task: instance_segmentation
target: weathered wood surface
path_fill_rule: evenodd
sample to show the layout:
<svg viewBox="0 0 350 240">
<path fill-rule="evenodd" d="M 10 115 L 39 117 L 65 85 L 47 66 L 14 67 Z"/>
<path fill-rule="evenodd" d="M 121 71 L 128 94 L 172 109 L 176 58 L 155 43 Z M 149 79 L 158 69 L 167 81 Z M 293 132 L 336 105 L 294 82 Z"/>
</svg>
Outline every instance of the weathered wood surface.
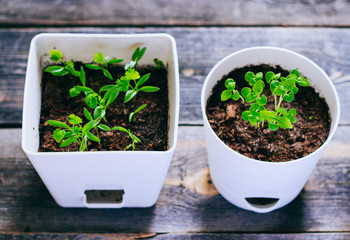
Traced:
<svg viewBox="0 0 350 240">
<path fill-rule="evenodd" d="M 54 0 L 49 3 L 43 0 L 37 1 L 30 1 L 20 0 L 12 1 L 0 0 L 0 24 L 5 25 L 25 26 L 42 25 L 83 25 L 88 26 L 125 25 L 129 26 L 134 25 L 142 26 L 149 25 L 192 25 L 196 26 L 205 25 L 228 25 L 233 26 L 260 25 L 337 26 L 350 26 L 349 14 L 350 10 L 350 3 L 346 0 L 324 0 L 320 1 L 302 0 L 273 1 L 269 0 L 218 0 L 214 1 L 206 0 L 194 0 L 190 1 L 182 0 L 173 1 L 161 0 L 138 0 L 130 1 L 124 0 L 114 1 L 110 0 L 90 1 L 81 1 L 77 0 L 65 1 Z"/>
<path fill-rule="evenodd" d="M 182 126 L 179 131 L 179 139 L 177 148 L 158 202 L 154 207 L 143 209 L 111 209 L 107 210 L 77 209 L 67 209 L 57 206 L 21 149 L 20 144 L 21 129 L 0 129 L 0 232 L 8 238 L 23 239 L 29 239 L 34 236 L 51 239 L 78 239 L 88 233 L 135 233 L 156 234 L 156 239 L 178 238 L 217 239 L 228 239 L 233 236 L 239 239 L 277 239 L 282 237 L 288 239 L 348 239 L 350 230 L 350 156 L 349 152 L 350 132 L 350 126 L 343 126 L 339 128 L 333 140 L 327 148 L 302 192 L 291 204 L 279 210 L 266 214 L 258 214 L 240 209 L 230 204 L 218 194 L 210 183 L 203 130 L 202 126 Z M 41 232 L 60 233 L 75 233 L 59 235 L 41 234 Z M 266 234 L 268 233 L 310 233 L 306 234 Z M 110 235 L 101 235 L 103 239 L 109 239 Z M 247 233 L 247 235 L 238 235 L 232 233 Z M 91 235 L 93 240 L 98 235 Z M 124 238 L 128 235 L 119 235 Z M 31 232 L 35 235 L 27 234 Z M 222 235 L 218 233 L 227 233 Z"/>
<path fill-rule="evenodd" d="M 70 233 L 66 234 L 64 233 L 7 233 L 1 234 L 0 232 L 0 238 L 4 240 L 20 240 L 43 239 L 66 240 L 79 240 L 83 239 L 98 240 L 113 240 L 117 239 L 120 240 L 143 239 L 166 240 L 164 239 L 181 240 L 185 239 L 192 240 L 233 240 L 231 239 L 240 240 L 281 240 L 279 239 L 288 240 L 318 240 L 322 239 L 333 240 L 348 240 L 350 237 L 350 233 L 318 233 L 296 234 L 268 234 L 264 233 L 260 234 L 248 234 L 226 233 L 191 233 L 157 234 L 153 233 L 139 234 L 92 234 Z"/>
<path fill-rule="evenodd" d="M 41 32 L 73 32 L 96 33 L 141 33 L 166 32 L 174 36 L 177 42 L 180 72 L 181 90 L 181 97 L 180 124 L 202 124 L 202 119 L 200 105 L 200 94 L 204 79 L 214 65 L 225 56 L 237 50 L 252 46 L 265 45 L 283 47 L 301 53 L 315 62 L 323 68 L 335 83 L 341 102 L 341 124 L 350 124 L 350 72 L 350 29 L 326 28 L 196 28 L 157 28 L 151 27 L 149 28 L 56 28 L 22 29 L 0 29 L 0 124 L 5 125 L 21 124 L 24 78 L 25 78 L 26 64 L 30 40 L 37 34 Z"/>
</svg>

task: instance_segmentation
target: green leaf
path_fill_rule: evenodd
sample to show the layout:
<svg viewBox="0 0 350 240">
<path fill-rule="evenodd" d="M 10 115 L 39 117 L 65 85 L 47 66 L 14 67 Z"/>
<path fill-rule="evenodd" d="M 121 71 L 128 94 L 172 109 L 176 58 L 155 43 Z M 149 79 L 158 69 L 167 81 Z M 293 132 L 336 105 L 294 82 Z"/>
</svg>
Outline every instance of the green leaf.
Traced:
<svg viewBox="0 0 350 240">
<path fill-rule="evenodd" d="M 105 76 L 111 80 L 113 80 L 113 77 L 107 69 L 104 68 L 102 69 Z"/>
<path fill-rule="evenodd" d="M 97 98 L 95 95 L 96 94 L 89 94 L 85 99 L 86 104 L 91 108 L 96 108 L 98 103 L 97 102 L 98 99 Z"/>
<path fill-rule="evenodd" d="M 265 86 L 264 82 L 262 80 L 258 80 L 253 86 L 253 88 L 252 88 L 254 92 L 258 95 L 260 95 L 262 93 Z"/>
<path fill-rule="evenodd" d="M 253 104 L 249 109 L 250 114 L 255 117 L 258 117 L 260 115 L 260 111 L 259 113 L 258 110 Z"/>
<path fill-rule="evenodd" d="M 286 79 L 282 84 L 282 85 L 284 88 L 284 90 L 289 91 L 293 90 L 293 89 L 295 86 L 295 80 L 292 78 L 286 78 Z"/>
<path fill-rule="evenodd" d="M 256 103 L 261 106 L 265 105 L 267 103 L 267 99 L 265 95 L 263 95 L 259 98 L 257 98 Z"/>
<path fill-rule="evenodd" d="M 82 142 L 81 143 L 79 150 L 79 151 L 83 151 L 87 150 L 87 142 L 86 137 L 84 137 Z"/>
<path fill-rule="evenodd" d="M 94 135 L 90 132 L 86 132 L 86 135 L 90 140 L 100 143 L 100 139 L 96 136 Z"/>
<path fill-rule="evenodd" d="M 69 129 L 69 126 L 66 124 L 62 122 L 54 120 L 48 120 L 47 123 L 52 126 L 56 127 L 60 127 Z"/>
<path fill-rule="evenodd" d="M 98 127 L 99 128 L 105 131 L 111 131 L 111 130 L 108 126 L 103 124 L 99 124 Z"/>
<path fill-rule="evenodd" d="M 89 111 L 84 107 L 84 114 L 86 118 L 90 121 L 94 119 L 93 118 Z"/>
<path fill-rule="evenodd" d="M 221 94 L 221 101 L 226 101 L 232 97 L 232 91 L 228 90 L 224 90 Z"/>
<path fill-rule="evenodd" d="M 273 131 L 276 131 L 279 127 L 277 124 L 270 122 L 268 124 L 269 128 Z"/>
<path fill-rule="evenodd" d="M 94 61 L 98 63 L 103 64 L 104 62 L 104 58 L 102 53 L 100 52 L 99 52 L 95 54 L 94 57 Z"/>
<path fill-rule="evenodd" d="M 279 117 L 277 120 L 277 122 L 278 126 L 285 129 L 289 129 L 293 128 L 291 121 L 286 117 Z"/>
<path fill-rule="evenodd" d="M 82 130 L 83 133 L 85 133 L 89 131 L 94 127 L 95 127 L 95 126 L 97 122 L 96 120 L 92 120 L 90 121 L 86 124 L 84 126 Z"/>
<path fill-rule="evenodd" d="M 248 94 L 251 92 L 251 89 L 247 87 L 244 87 L 241 92 L 241 95 L 246 99 Z"/>
<path fill-rule="evenodd" d="M 84 69 L 81 65 L 79 77 L 81 82 L 84 87 L 85 87 L 86 83 L 86 78 Z"/>
<path fill-rule="evenodd" d="M 299 73 L 298 69 L 294 69 L 290 71 L 290 74 L 293 74 L 297 76 L 298 77 L 300 77 L 300 71 Z"/>
<path fill-rule="evenodd" d="M 250 117 L 249 119 L 249 123 L 253 126 L 255 126 L 257 123 L 257 118 L 253 117 Z"/>
<path fill-rule="evenodd" d="M 94 64 L 86 64 L 85 66 L 90 69 L 95 70 L 102 70 L 102 67 L 99 66 Z"/>
<path fill-rule="evenodd" d="M 256 81 L 258 81 L 262 79 L 263 77 L 263 73 L 262 72 L 258 72 L 255 77 Z"/>
<path fill-rule="evenodd" d="M 65 70 L 65 68 L 61 66 L 51 66 L 47 67 L 44 71 L 47 72 L 59 72 L 63 70 Z"/>
<path fill-rule="evenodd" d="M 246 102 L 249 103 L 254 102 L 257 98 L 257 97 L 256 93 L 252 92 L 251 92 L 247 94 Z"/>
<path fill-rule="evenodd" d="M 144 104 L 142 105 L 135 110 L 134 113 L 136 113 L 140 111 L 146 107 L 147 105 L 148 104 Z"/>
<path fill-rule="evenodd" d="M 280 87 L 280 82 L 276 80 L 273 80 L 270 84 L 270 89 L 273 94 L 274 92 L 274 91 L 279 85 Z"/>
<path fill-rule="evenodd" d="M 55 129 L 55 130 L 52 136 L 57 143 L 58 141 L 58 143 L 62 141 L 65 136 L 66 133 L 65 130 Z"/>
<path fill-rule="evenodd" d="M 234 90 L 236 85 L 235 81 L 231 78 L 230 78 L 226 80 L 225 83 L 225 87 L 229 90 L 233 91 Z"/>
<path fill-rule="evenodd" d="M 125 77 L 129 80 L 135 80 L 140 79 L 140 75 L 139 72 L 132 68 L 129 68 L 128 71 L 125 72 Z"/>
<path fill-rule="evenodd" d="M 294 86 L 293 90 L 292 90 L 294 94 L 298 93 L 299 89 L 295 86 Z"/>
<path fill-rule="evenodd" d="M 272 72 L 270 71 L 266 73 L 265 78 L 267 83 L 270 83 L 271 81 L 275 76 L 276 75 Z"/>
<path fill-rule="evenodd" d="M 102 114 L 102 110 L 100 106 L 96 107 L 94 110 L 94 114 L 93 112 L 94 119 L 96 119 L 100 117 L 102 118 L 103 117 Z"/>
<path fill-rule="evenodd" d="M 71 74 L 76 77 L 80 77 L 80 73 L 81 72 L 77 71 L 73 70 L 75 71 L 71 71 Z"/>
<path fill-rule="evenodd" d="M 123 127 L 119 126 L 115 126 L 117 127 L 113 127 L 112 130 L 116 130 L 125 132 L 129 134 L 129 131 Z"/>
<path fill-rule="evenodd" d="M 299 85 L 302 86 L 306 87 L 310 85 L 307 79 L 303 77 L 298 77 L 300 78 L 296 78 L 298 79 L 296 80 Z"/>
<path fill-rule="evenodd" d="M 139 79 L 136 85 L 138 87 L 144 84 L 149 78 L 151 74 L 149 73 L 146 74 L 141 77 L 141 79 Z"/>
<path fill-rule="evenodd" d="M 74 125 L 76 124 L 80 124 L 82 123 L 82 119 L 79 117 L 73 114 L 70 114 L 69 117 L 69 123 Z"/>
<path fill-rule="evenodd" d="M 294 94 L 292 91 L 287 94 L 283 96 L 283 98 L 286 102 L 290 102 L 294 100 Z"/>
<path fill-rule="evenodd" d="M 135 143 L 137 143 L 141 142 L 141 140 L 133 134 L 130 132 L 129 131 L 129 135 Z"/>
<path fill-rule="evenodd" d="M 280 113 L 285 116 L 289 114 L 288 113 L 286 109 L 284 108 L 280 108 L 276 111 L 279 113 Z"/>
<path fill-rule="evenodd" d="M 155 92 L 159 91 L 160 88 L 152 86 L 143 86 L 145 87 L 141 87 L 139 90 L 139 91 L 148 92 Z"/>
<path fill-rule="evenodd" d="M 250 116 L 250 112 L 249 111 L 245 111 L 242 113 L 242 117 L 245 121 L 249 121 Z"/>
<path fill-rule="evenodd" d="M 245 75 L 245 79 L 248 83 L 253 77 L 254 79 L 255 74 L 252 72 L 250 71 L 246 73 Z"/>
<path fill-rule="evenodd" d="M 278 96 L 283 95 L 287 92 L 284 90 L 283 89 L 281 85 L 280 85 L 278 86 L 274 89 L 273 94 Z"/>
<path fill-rule="evenodd" d="M 154 58 L 153 60 L 156 65 L 157 68 L 159 69 L 163 67 L 164 67 L 164 65 L 162 61 L 157 58 Z"/>
<path fill-rule="evenodd" d="M 279 73 L 274 76 L 274 80 L 278 80 L 281 76 L 281 73 Z"/>
<path fill-rule="evenodd" d="M 135 113 L 133 112 L 132 111 L 129 115 L 129 124 L 131 122 L 133 117 Z"/>
<path fill-rule="evenodd" d="M 71 136 L 73 137 L 70 137 L 62 142 L 59 146 L 60 147 L 65 147 L 71 144 L 76 142 L 77 141 L 77 137 L 75 136 Z"/>
<path fill-rule="evenodd" d="M 100 92 L 107 91 L 116 86 L 114 85 L 106 85 L 102 87 L 101 88 L 99 91 Z"/>
<path fill-rule="evenodd" d="M 124 59 L 112 59 L 108 61 L 107 64 L 116 64 L 124 61 L 122 60 Z"/>
<path fill-rule="evenodd" d="M 120 80 L 117 81 L 117 84 L 116 84 L 119 89 L 124 92 L 128 91 L 129 87 L 129 79 L 128 81 L 125 77 L 121 77 Z"/>
<path fill-rule="evenodd" d="M 70 72 L 75 71 L 74 67 L 74 63 L 72 61 L 68 61 L 66 64 L 66 69 L 70 71 Z"/>
<path fill-rule="evenodd" d="M 69 92 L 71 97 L 75 97 L 79 95 L 81 91 L 75 87 L 74 87 L 70 89 Z"/>
<path fill-rule="evenodd" d="M 124 103 L 126 103 L 130 101 L 130 100 L 136 96 L 137 92 L 133 90 L 128 90 L 125 95 Z"/>
<path fill-rule="evenodd" d="M 292 116 L 288 115 L 290 116 L 287 116 L 289 120 L 293 123 L 296 123 L 296 118 Z"/>
<path fill-rule="evenodd" d="M 290 109 L 288 113 L 293 116 L 296 116 L 297 112 L 296 113 L 296 109 L 292 108 L 293 109 Z"/>
<path fill-rule="evenodd" d="M 277 113 L 273 111 L 263 110 L 261 111 L 260 112 L 261 116 L 267 120 L 269 122 L 276 122 L 277 120 Z"/>
<path fill-rule="evenodd" d="M 111 88 L 111 89 L 107 91 L 106 95 L 109 94 L 109 96 L 106 106 L 108 106 L 110 104 L 115 101 L 115 100 L 118 96 L 120 92 L 119 88 L 118 88 L 114 87 L 116 88 Z"/>
<path fill-rule="evenodd" d="M 94 90 L 88 87 L 80 86 L 76 86 L 73 88 L 75 88 L 80 91 L 82 91 L 89 94 L 96 94 L 97 95 L 94 91 Z"/>
<path fill-rule="evenodd" d="M 62 59 L 63 55 L 59 50 L 50 50 L 50 59 L 55 62 L 60 61 L 58 60 Z"/>
<path fill-rule="evenodd" d="M 137 48 L 134 52 L 132 56 L 132 61 L 136 61 L 138 56 L 140 52 L 140 48 L 138 46 Z"/>
<path fill-rule="evenodd" d="M 234 91 L 234 93 L 232 97 L 233 100 L 238 100 L 240 97 L 240 95 L 238 91 L 236 91 L 238 90 Z"/>
</svg>

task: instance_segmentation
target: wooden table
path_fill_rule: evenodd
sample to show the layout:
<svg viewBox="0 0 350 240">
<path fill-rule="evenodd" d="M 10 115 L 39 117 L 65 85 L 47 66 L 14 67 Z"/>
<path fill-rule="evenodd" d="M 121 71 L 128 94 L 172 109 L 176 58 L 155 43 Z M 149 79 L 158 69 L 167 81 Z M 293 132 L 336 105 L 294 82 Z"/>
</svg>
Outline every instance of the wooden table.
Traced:
<svg viewBox="0 0 350 240">
<path fill-rule="evenodd" d="M 187 238 L 204 239 L 350 239 L 350 40 L 350 2 L 345 0 L 301 1 L 271 1 L 239 0 L 235 1 L 223 0 L 210 1 L 206 0 L 178 1 L 155 0 L 113 1 L 106 0 L 94 1 L 27 1 L 22 0 L 12 1 L 0 0 L 0 239 L 126 239 L 130 238 L 179 239 Z M 178 49 L 181 87 L 180 125 L 177 148 L 158 202 L 152 208 L 140 209 L 93 210 L 87 209 L 65 209 L 57 206 L 20 147 L 23 90 L 29 44 L 34 35 L 42 32 L 117 33 L 142 33 L 163 32 L 171 34 L 176 40 Z M 286 207 L 267 214 L 258 214 L 240 209 L 232 205 L 217 193 L 210 181 L 200 107 L 200 94 L 204 79 L 210 70 L 220 59 L 236 50 L 256 45 L 265 45 L 283 47 L 300 53 L 311 59 L 323 68 L 334 82 L 340 97 L 342 114 L 338 130 L 300 195 Z"/>
</svg>

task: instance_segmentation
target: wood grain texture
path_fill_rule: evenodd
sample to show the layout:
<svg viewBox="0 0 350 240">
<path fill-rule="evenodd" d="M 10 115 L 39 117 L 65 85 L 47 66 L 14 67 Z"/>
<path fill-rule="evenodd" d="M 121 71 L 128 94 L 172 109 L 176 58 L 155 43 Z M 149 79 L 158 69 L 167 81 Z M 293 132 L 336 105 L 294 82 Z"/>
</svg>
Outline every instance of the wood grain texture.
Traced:
<svg viewBox="0 0 350 240">
<path fill-rule="evenodd" d="M 47 2 L 42 0 L 36 1 L 30 1 L 20 0 L 12 1 L 0 0 L 0 25 L 24 25 L 28 26 L 37 25 L 81 25 L 90 26 L 125 25 L 129 26 L 136 25 L 142 26 L 149 25 L 191 25 L 195 26 L 208 25 L 229 25 L 233 26 L 242 25 L 262 25 L 323 26 L 350 26 L 350 20 L 349 16 L 350 6 L 349 0 L 324 0 L 320 1 L 302 0 L 295 1 L 291 0 L 280 1 L 274 0 L 238 0 L 234 1 L 226 0 L 218 0 L 214 2 L 209 0 L 194 0 L 190 1 L 180 0 L 173 1 L 161 0 L 135 0 L 131 2 L 126 0 L 114 1 L 110 0 L 90 1 L 81 1 L 77 0 L 63 1 L 58 0 Z"/>
<path fill-rule="evenodd" d="M 117 239 L 120 240 L 143 239 L 166 240 L 166 239 L 177 240 L 181 240 L 185 239 L 190 240 L 229 240 L 233 239 L 238 240 L 281 240 L 279 239 L 288 240 L 318 240 L 322 239 L 333 240 L 346 240 L 350 238 L 350 233 L 315 233 L 293 234 L 284 234 L 280 233 L 274 234 L 268 234 L 264 233 L 260 234 L 248 234 L 226 233 L 178 233 L 168 234 L 164 233 L 158 234 L 129 234 L 125 233 L 103 234 L 93 234 L 71 233 L 4 233 L 0 234 L 0 238 L 4 240 L 29 240 L 33 239 L 58 240 L 79 240 L 83 239 L 98 240 L 113 240 Z"/>
<path fill-rule="evenodd" d="M 29 29 L 0 29 L 0 124 L 21 124 L 23 90 L 27 57 L 30 41 L 35 35 L 41 32 L 67 32 L 100 33 L 148 33 L 163 32 L 168 33 L 175 37 L 177 43 L 179 60 L 181 96 L 180 119 L 180 124 L 202 124 L 202 119 L 200 105 L 200 95 L 202 86 L 206 76 L 214 65 L 227 55 L 237 50 L 248 47 L 263 45 L 282 47 L 301 53 L 315 62 L 324 69 L 334 82 L 340 97 L 342 114 L 340 124 L 350 124 L 350 47 L 350 29 L 336 29 L 322 28 L 318 29 L 302 28 L 155 28 L 150 28 L 41 28 L 33 30 Z"/>
<path fill-rule="evenodd" d="M 350 230 L 350 160 L 349 148 L 350 136 L 350 127 L 346 126 L 340 127 L 327 148 L 300 195 L 286 207 L 267 214 L 258 214 L 240 209 L 232 205 L 213 190 L 207 174 L 207 157 L 202 127 L 182 126 L 179 130 L 179 141 L 163 188 L 158 201 L 156 205 L 150 208 L 142 209 L 67 209 L 57 206 L 21 149 L 20 144 L 21 129 L 0 129 L 0 232 L 12 234 L 14 232 L 20 233 L 18 239 L 28 239 L 27 232 L 38 233 L 42 232 L 63 233 L 77 233 L 71 237 L 67 235 L 67 239 L 73 239 L 81 233 L 190 233 L 309 233 L 312 235 L 296 235 L 299 240 L 303 236 L 311 236 L 305 239 L 323 239 L 323 232 L 340 232 L 335 235 L 329 234 L 330 239 L 346 239 Z M 200 239 L 220 238 L 221 235 L 204 235 L 195 235 Z M 277 239 L 278 235 L 267 235 L 258 235 L 263 239 Z M 245 239 L 255 239 L 255 235 L 247 235 Z M 286 235 L 287 239 L 293 239 L 294 235 Z M 166 239 L 166 236 L 156 235 L 161 239 Z M 231 235 L 223 235 L 228 239 Z"/>
</svg>

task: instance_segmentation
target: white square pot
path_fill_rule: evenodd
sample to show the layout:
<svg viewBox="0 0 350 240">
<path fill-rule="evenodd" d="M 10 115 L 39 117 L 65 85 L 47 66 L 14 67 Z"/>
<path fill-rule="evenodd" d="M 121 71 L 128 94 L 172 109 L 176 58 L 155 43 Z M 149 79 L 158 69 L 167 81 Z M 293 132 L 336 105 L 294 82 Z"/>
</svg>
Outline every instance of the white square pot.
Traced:
<svg viewBox="0 0 350 240">
<path fill-rule="evenodd" d="M 165 34 L 40 34 L 33 38 L 30 47 L 25 84 L 23 114 L 22 141 L 22 148 L 30 160 L 56 202 L 63 207 L 116 208 L 127 207 L 150 207 L 156 203 L 175 149 L 177 140 L 179 109 L 179 81 L 177 53 L 175 40 L 169 35 Z M 125 63 L 130 61 L 132 53 L 138 46 L 147 47 L 147 51 L 140 64 L 153 64 L 153 58 L 160 58 L 168 68 L 169 114 L 169 124 L 168 135 L 169 149 L 165 151 L 116 151 L 82 152 L 38 152 L 39 144 L 39 123 L 41 104 L 41 87 L 42 71 L 49 61 L 49 51 L 54 48 L 63 52 L 66 59 L 75 61 L 90 62 L 96 52 L 102 52 L 112 58 L 123 58 Z M 121 201 L 116 203 L 106 202 L 92 202 L 87 200 L 85 192 L 89 190 L 116 190 L 125 191 Z"/>
<path fill-rule="evenodd" d="M 228 56 L 215 65 L 206 78 L 203 88 L 201 98 L 201 104 L 204 123 L 208 156 L 210 171 L 213 182 L 217 189 L 227 200 L 241 208 L 261 213 L 269 212 L 279 208 L 289 203 L 299 194 L 320 157 L 326 146 L 330 141 L 335 132 L 338 125 L 340 114 L 340 105 L 337 93 L 334 86 L 329 78 L 323 70 L 310 60 L 303 56 L 294 52 L 284 49 L 272 47 L 254 47 L 238 51 Z M 211 127 L 206 116 L 206 106 L 208 98 L 217 82 L 234 69 L 250 65 L 264 64 L 278 65 L 287 70 L 298 68 L 301 74 L 309 80 L 310 84 L 321 96 L 325 98 L 330 110 L 330 116 L 332 120 L 330 132 L 326 141 L 319 149 L 305 157 L 299 159 L 286 162 L 266 162 L 253 159 L 245 156 L 233 150 L 220 140 Z M 263 206 L 249 203 L 246 198 L 272 198 L 277 200 L 274 203 Z"/>
</svg>

